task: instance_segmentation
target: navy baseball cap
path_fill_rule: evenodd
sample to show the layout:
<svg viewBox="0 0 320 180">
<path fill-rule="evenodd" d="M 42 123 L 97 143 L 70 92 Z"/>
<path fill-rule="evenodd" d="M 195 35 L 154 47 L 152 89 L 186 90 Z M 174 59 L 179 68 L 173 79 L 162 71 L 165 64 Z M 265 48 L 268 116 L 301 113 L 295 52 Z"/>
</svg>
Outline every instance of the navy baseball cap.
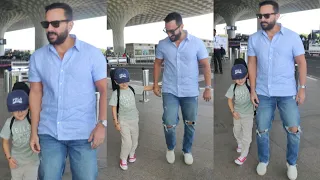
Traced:
<svg viewBox="0 0 320 180">
<path fill-rule="evenodd" d="M 15 90 L 11 92 L 10 92 L 7 97 L 7 107 L 9 112 L 22 111 L 26 110 L 29 106 L 29 98 L 26 92 L 22 90 Z"/>
<path fill-rule="evenodd" d="M 123 68 L 118 68 L 120 69 L 116 69 L 114 76 L 114 80 L 119 84 L 129 82 L 130 80 L 130 75 L 127 69 Z"/>
<path fill-rule="evenodd" d="M 244 76 L 246 76 L 248 72 L 246 67 L 242 64 L 237 64 L 233 66 L 231 72 L 232 80 L 242 79 L 246 77 Z"/>
</svg>

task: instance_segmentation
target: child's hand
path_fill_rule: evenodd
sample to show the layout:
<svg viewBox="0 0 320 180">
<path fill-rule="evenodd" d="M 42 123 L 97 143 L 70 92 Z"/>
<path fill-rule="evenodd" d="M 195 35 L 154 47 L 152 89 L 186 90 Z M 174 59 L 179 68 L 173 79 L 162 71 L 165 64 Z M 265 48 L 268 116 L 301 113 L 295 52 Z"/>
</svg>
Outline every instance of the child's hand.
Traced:
<svg viewBox="0 0 320 180">
<path fill-rule="evenodd" d="M 238 112 L 233 112 L 233 114 L 232 114 L 235 119 L 238 120 L 240 119 L 240 116 Z"/>
<path fill-rule="evenodd" d="M 17 168 L 17 161 L 12 157 L 9 159 L 8 160 L 10 169 L 14 169 Z"/>
<path fill-rule="evenodd" d="M 116 123 L 115 127 L 119 132 L 121 130 L 120 125 L 119 123 Z"/>
</svg>

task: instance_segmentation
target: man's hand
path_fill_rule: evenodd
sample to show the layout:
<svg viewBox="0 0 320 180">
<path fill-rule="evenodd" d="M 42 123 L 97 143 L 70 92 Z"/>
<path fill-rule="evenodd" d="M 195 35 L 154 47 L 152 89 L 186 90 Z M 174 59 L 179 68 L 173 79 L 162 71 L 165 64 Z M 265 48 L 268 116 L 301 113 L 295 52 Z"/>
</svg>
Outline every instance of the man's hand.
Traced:
<svg viewBox="0 0 320 180">
<path fill-rule="evenodd" d="M 40 149 L 39 138 L 37 134 L 33 135 L 33 133 L 30 138 L 30 143 L 29 143 L 31 148 L 33 152 L 38 153 L 40 153 L 41 147 Z"/>
<path fill-rule="evenodd" d="M 240 114 L 237 112 L 233 112 L 232 114 L 235 119 L 238 120 L 240 119 Z"/>
<path fill-rule="evenodd" d="M 251 100 L 254 106 L 257 107 L 258 107 L 259 101 L 258 97 L 255 91 L 252 91 L 251 94 Z"/>
<path fill-rule="evenodd" d="M 211 95 L 212 97 L 211 93 L 211 89 L 206 88 L 203 94 L 203 97 L 206 102 L 207 100 L 207 102 L 211 100 Z"/>
<path fill-rule="evenodd" d="M 105 138 L 105 131 L 106 131 L 104 126 L 100 123 L 98 123 L 96 127 L 94 129 L 90 135 L 89 140 L 88 138 L 88 142 L 91 142 L 91 146 L 93 150 L 94 149 L 101 145 L 103 142 Z"/>
<path fill-rule="evenodd" d="M 159 97 L 161 97 L 161 89 L 159 85 L 158 84 L 154 84 L 153 89 L 154 94 Z"/>
<path fill-rule="evenodd" d="M 305 95 L 306 97 L 305 93 L 305 89 L 301 88 L 300 88 L 296 97 L 296 102 L 297 100 L 298 105 L 302 105 L 303 104 L 305 100 Z"/>
<path fill-rule="evenodd" d="M 18 167 L 17 162 L 12 156 L 9 160 L 8 158 L 8 161 L 10 169 L 14 169 Z"/>
</svg>

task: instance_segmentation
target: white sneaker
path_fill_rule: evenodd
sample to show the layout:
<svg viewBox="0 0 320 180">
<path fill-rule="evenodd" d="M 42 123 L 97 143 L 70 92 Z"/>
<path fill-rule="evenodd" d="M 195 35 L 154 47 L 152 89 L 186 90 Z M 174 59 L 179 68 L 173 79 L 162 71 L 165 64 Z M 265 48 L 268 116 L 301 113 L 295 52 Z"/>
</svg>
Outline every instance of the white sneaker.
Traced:
<svg viewBox="0 0 320 180">
<path fill-rule="evenodd" d="M 288 167 L 287 174 L 288 178 L 291 180 L 296 180 L 298 174 L 296 165 L 289 165 L 287 162 L 287 169 Z"/>
<path fill-rule="evenodd" d="M 266 163 L 260 162 L 257 167 L 256 170 L 259 175 L 262 176 L 266 174 L 268 163 Z"/>
<path fill-rule="evenodd" d="M 167 162 L 171 164 L 174 163 L 175 159 L 175 155 L 174 150 L 167 150 L 166 156 Z"/>
<path fill-rule="evenodd" d="M 241 149 L 242 151 L 241 146 L 238 146 L 236 150 L 238 153 L 241 153 Z"/>
<path fill-rule="evenodd" d="M 184 160 L 187 165 L 192 165 L 193 163 L 193 157 L 191 153 L 183 153 L 184 157 Z"/>
<path fill-rule="evenodd" d="M 235 161 L 236 164 L 241 165 L 245 162 L 247 158 L 245 157 L 240 157 L 242 156 L 238 157 Z"/>
</svg>

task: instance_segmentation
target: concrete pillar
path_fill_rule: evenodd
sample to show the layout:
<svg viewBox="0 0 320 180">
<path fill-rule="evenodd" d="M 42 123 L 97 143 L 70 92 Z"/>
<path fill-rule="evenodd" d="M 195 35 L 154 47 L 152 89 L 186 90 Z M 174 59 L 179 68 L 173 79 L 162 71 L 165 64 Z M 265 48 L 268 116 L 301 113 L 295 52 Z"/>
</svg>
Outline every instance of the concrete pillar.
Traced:
<svg viewBox="0 0 320 180">
<path fill-rule="evenodd" d="M 121 53 L 119 54 L 120 56 L 125 52 L 124 41 L 124 32 L 125 24 L 122 20 L 122 22 L 116 23 L 113 22 L 112 28 L 113 36 L 113 42 L 114 52 L 117 53 Z"/>
<path fill-rule="evenodd" d="M 35 50 L 36 50 L 48 44 L 48 42 L 45 30 L 41 25 L 40 22 L 45 20 L 45 12 L 43 11 L 44 12 L 40 12 L 38 15 L 34 14 L 30 16 L 29 16 L 33 23 L 35 28 Z"/>
<path fill-rule="evenodd" d="M 235 26 L 235 18 L 233 17 L 227 17 L 229 18 L 225 18 L 225 19 L 227 26 Z M 230 30 L 232 29 L 228 30 L 227 31 L 228 37 L 231 38 L 235 38 L 236 35 L 235 30 Z"/>
<path fill-rule="evenodd" d="M 259 20 L 257 18 L 257 31 L 262 30 Z"/>
<path fill-rule="evenodd" d="M 5 35 L 6 28 L 0 27 L 1 28 L 0 31 L 0 39 L 3 39 L 4 37 L 4 33 Z M 0 56 L 3 56 L 5 53 L 4 45 L 0 45 Z"/>
<path fill-rule="evenodd" d="M 12 25 L 20 20 L 24 17 L 24 14 L 21 12 L 16 11 L 12 10 L 8 11 L 4 10 L 1 10 L 0 13 L 1 14 L 0 19 L 0 39 L 3 39 L 4 37 L 4 35 L 8 28 L 12 26 Z M 0 56 L 4 55 L 4 45 L 0 45 Z"/>
</svg>

